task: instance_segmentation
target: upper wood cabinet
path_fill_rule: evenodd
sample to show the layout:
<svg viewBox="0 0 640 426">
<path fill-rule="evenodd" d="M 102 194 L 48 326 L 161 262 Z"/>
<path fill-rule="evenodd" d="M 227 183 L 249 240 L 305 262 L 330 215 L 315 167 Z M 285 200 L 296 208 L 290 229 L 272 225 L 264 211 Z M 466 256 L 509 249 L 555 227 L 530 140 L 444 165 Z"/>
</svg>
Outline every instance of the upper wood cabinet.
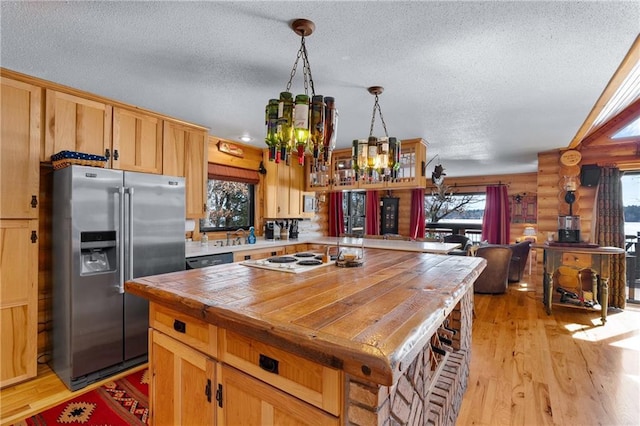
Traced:
<svg viewBox="0 0 640 426">
<path fill-rule="evenodd" d="M 112 145 L 113 151 L 112 168 L 118 169 L 158 174 L 162 174 L 162 156 L 163 120 L 158 117 L 118 107 L 113 107 L 113 141 Z"/>
<path fill-rule="evenodd" d="M 41 153 L 41 161 L 50 161 L 50 156 L 63 150 L 76 151 L 91 154 L 100 155 L 108 157 L 107 167 L 111 167 L 111 160 L 114 155 L 111 148 L 112 107 L 105 103 L 87 99 L 55 90 L 46 89 L 45 133 L 44 146 Z"/>
<path fill-rule="evenodd" d="M 268 161 L 268 153 L 265 149 L 263 163 L 267 171 L 264 182 L 265 186 L 264 197 L 264 217 L 268 219 L 293 218 L 302 218 L 302 194 L 304 190 L 304 180 L 305 168 L 298 164 L 297 157 L 292 156 L 290 165 Z"/>
<path fill-rule="evenodd" d="M 5 219 L 14 218 L 38 218 L 39 166 L 41 135 L 41 109 L 42 90 L 38 87 L 8 78 L 1 77 L 1 106 L 0 110 L 1 120 L 0 155 L 0 217 Z"/>
<path fill-rule="evenodd" d="M 207 176 L 206 172 L 207 158 L 207 133 L 205 129 L 187 126 L 180 123 L 165 120 L 163 131 L 163 151 L 162 155 L 163 169 L 163 174 L 186 177 L 186 218 L 203 218 L 206 212 L 206 186 Z"/>
</svg>

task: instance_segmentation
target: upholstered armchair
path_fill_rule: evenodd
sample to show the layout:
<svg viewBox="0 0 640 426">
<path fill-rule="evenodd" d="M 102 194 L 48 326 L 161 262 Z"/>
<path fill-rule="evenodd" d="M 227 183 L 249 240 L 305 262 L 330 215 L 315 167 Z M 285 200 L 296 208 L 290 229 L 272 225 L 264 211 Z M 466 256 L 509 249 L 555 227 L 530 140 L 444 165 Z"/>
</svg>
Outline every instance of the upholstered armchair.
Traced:
<svg viewBox="0 0 640 426">
<path fill-rule="evenodd" d="M 511 262 L 510 264 L 508 282 L 519 282 L 522 278 L 529 254 L 531 241 L 526 240 L 519 243 L 508 245 L 512 252 Z"/>
<path fill-rule="evenodd" d="M 508 287 L 508 281 L 510 262 L 512 254 L 511 249 L 505 246 L 495 245 L 479 246 L 476 252 L 476 257 L 481 257 L 486 259 L 487 265 L 475 282 L 474 285 L 474 292 L 479 293 L 487 293 L 496 294 L 505 293 Z"/>
<path fill-rule="evenodd" d="M 443 242 L 448 243 L 457 243 L 461 244 L 461 247 L 450 252 L 448 254 L 456 255 L 460 255 L 464 256 L 468 255 L 472 244 L 471 240 L 467 237 L 463 235 L 455 234 L 450 235 L 446 235 L 443 240 Z"/>
</svg>

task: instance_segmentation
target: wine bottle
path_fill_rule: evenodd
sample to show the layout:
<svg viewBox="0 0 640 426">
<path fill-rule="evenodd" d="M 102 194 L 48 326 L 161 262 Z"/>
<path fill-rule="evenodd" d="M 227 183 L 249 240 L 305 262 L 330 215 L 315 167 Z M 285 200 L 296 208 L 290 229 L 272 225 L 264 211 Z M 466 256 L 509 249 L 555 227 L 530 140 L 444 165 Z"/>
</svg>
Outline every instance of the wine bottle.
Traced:
<svg viewBox="0 0 640 426">
<path fill-rule="evenodd" d="M 323 146 L 323 158 L 325 163 L 330 163 L 331 152 L 334 150 L 337 138 L 337 130 L 338 112 L 335 106 L 335 99 L 332 97 L 325 97 L 325 126 Z"/>
<path fill-rule="evenodd" d="M 277 133 L 281 160 L 288 164 L 289 156 L 293 146 L 293 98 L 291 92 L 281 92 L 279 100 Z"/>
<path fill-rule="evenodd" d="M 323 148 L 324 144 L 324 125 L 325 121 L 324 116 L 325 108 L 323 96 L 319 95 L 314 95 L 312 98 L 310 114 L 310 136 L 312 148 L 312 153 L 315 165 L 320 157 L 320 152 Z"/>
<path fill-rule="evenodd" d="M 268 146 L 269 154 L 269 160 L 279 162 L 279 159 L 276 152 L 278 144 L 277 132 L 278 114 L 278 105 L 279 101 L 276 99 L 270 99 L 265 112 L 266 136 L 265 141 Z"/>
<path fill-rule="evenodd" d="M 304 165 L 304 156 L 306 147 L 309 139 L 309 96 L 300 94 L 302 95 L 296 95 L 294 110 L 294 132 L 298 155 L 298 161 L 300 165 Z"/>
<path fill-rule="evenodd" d="M 376 162 L 378 150 L 378 139 L 374 136 L 369 136 L 367 146 L 367 166 L 369 170 L 369 174 L 371 177 L 373 169 L 376 167 Z"/>
</svg>

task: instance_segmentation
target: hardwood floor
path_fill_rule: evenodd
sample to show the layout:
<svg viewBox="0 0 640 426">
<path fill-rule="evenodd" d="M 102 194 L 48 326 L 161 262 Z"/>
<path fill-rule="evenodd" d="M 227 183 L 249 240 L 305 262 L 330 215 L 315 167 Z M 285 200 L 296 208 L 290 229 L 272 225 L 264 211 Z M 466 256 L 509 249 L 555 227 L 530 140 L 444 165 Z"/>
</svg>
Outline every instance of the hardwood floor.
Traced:
<svg viewBox="0 0 640 426">
<path fill-rule="evenodd" d="M 601 326 L 599 313 L 566 308 L 554 308 L 551 316 L 546 315 L 542 305 L 541 276 L 534 276 L 535 285 L 531 286 L 526 282 L 532 280 L 527 275 L 521 283 L 511 284 L 506 295 L 475 295 L 475 312 L 469 381 L 457 423 L 463 425 L 640 425 L 640 305 L 628 304 L 624 311 L 609 309 L 606 326 Z"/>
<path fill-rule="evenodd" d="M 457 425 L 640 425 L 640 305 L 629 304 L 624 311 L 610 310 L 606 326 L 601 326 L 598 314 L 567 308 L 555 308 L 552 316 L 547 316 L 541 303 L 541 277 L 534 272 L 533 280 L 526 274 L 522 282 L 512 284 L 505 295 L 475 295 L 475 312 L 470 377 L 458 419 Z M 5 389 L 0 392 L 1 425 L 7 425 L 78 395 L 81 391 L 71 393 L 50 369 L 41 365 L 37 379 Z"/>
</svg>

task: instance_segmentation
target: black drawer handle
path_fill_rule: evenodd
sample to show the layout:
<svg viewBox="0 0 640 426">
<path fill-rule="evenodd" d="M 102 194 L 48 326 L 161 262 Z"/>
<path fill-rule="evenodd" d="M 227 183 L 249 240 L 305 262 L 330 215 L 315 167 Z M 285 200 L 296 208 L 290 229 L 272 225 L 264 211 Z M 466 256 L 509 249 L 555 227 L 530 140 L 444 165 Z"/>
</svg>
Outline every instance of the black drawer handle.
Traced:
<svg viewBox="0 0 640 426">
<path fill-rule="evenodd" d="M 183 322 L 176 319 L 174 322 L 173 327 L 175 331 L 182 333 L 186 333 L 186 324 Z"/>
<path fill-rule="evenodd" d="M 266 371 L 271 373 L 278 374 L 278 367 L 279 361 L 262 354 L 260 354 L 259 362 L 259 366 Z"/>
</svg>

